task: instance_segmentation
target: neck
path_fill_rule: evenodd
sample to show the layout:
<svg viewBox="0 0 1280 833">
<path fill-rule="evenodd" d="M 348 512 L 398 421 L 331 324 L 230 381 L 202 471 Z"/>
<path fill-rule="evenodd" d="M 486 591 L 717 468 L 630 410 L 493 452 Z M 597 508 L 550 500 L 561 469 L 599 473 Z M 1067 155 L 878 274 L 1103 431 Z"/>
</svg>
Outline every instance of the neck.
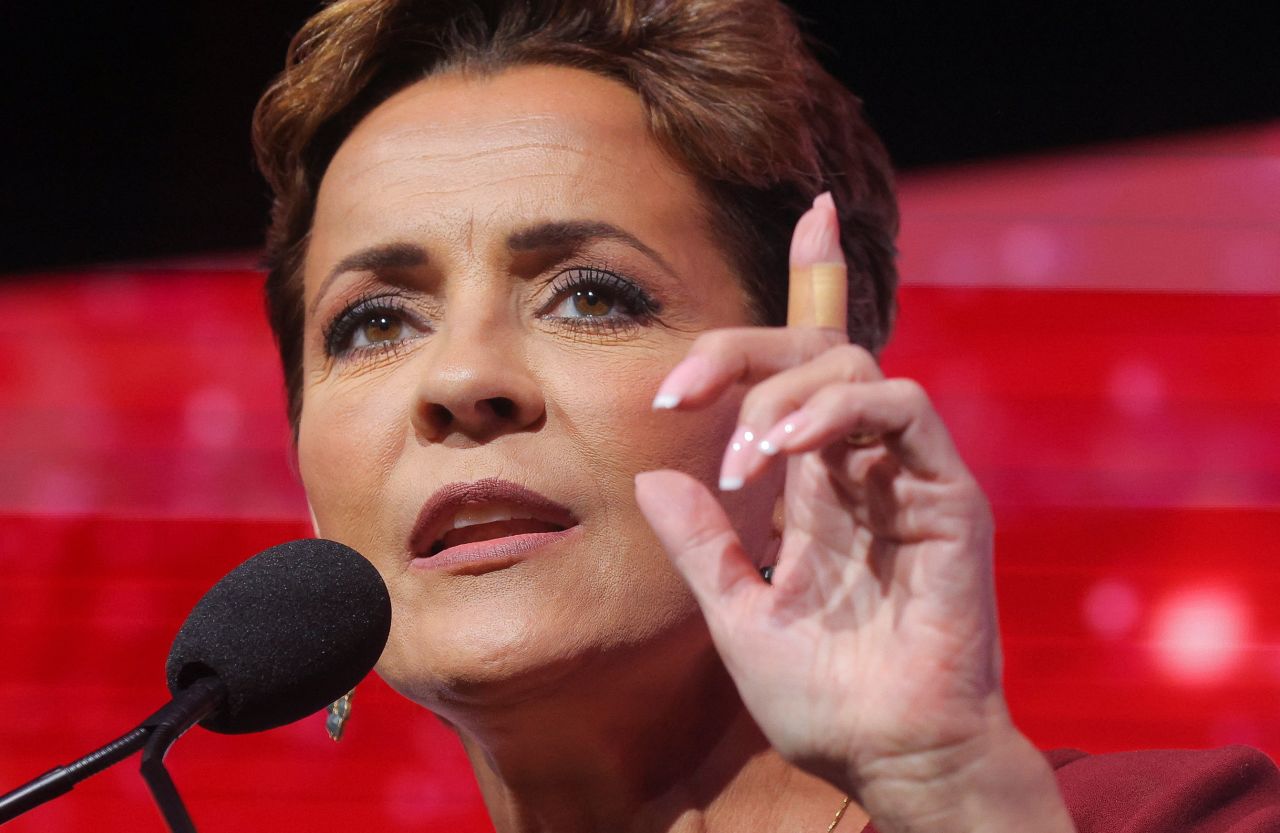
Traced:
<svg viewBox="0 0 1280 833">
<path fill-rule="evenodd" d="M 687 831 L 826 830 L 839 807 L 843 795 L 829 785 L 792 767 L 774 752 L 742 704 L 732 681 L 710 647 L 674 674 L 670 654 L 650 663 L 633 659 L 624 669 L 594 670 L 593 680 L 562 681 L 553 696 L 529 699 L 489 711 L 475 710 L 452 721 L 463 740 L 497 833 L 531 833 L 554 830 L 558 833 L 683 833 Z M 852 807 L 839 833 L 862 830 L 856 809 Z"/>
</svg>

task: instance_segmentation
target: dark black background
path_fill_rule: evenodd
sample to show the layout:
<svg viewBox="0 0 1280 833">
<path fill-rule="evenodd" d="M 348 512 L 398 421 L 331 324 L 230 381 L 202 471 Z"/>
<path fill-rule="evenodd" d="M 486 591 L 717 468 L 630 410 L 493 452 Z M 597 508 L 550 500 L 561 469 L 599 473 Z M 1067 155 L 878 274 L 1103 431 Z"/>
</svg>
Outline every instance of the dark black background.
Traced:
<svg viewBox="0 0 1280 833">
<path fill-rule="evenodd" d="M 281 64 L 290 35 L 316 6 L 314 2 L 142 1 L 8 3 L 0 17 L 0 273 L 63 267 L 81 263 L 253 248 L 259 245 L 266 214 L 266 188 L 254 171 L 248 137 L 249 117 L 257 95 Z M 976 6 L 952 2 L 795 2 L 807 29 L 826 45 L 819 55 L 863 100 L 900 168 L 905 169 L 1103 141 L 1280 117 L 1280 29 L 1273 3 L 1072 3 L 1004 2 Z"/>
</svg>

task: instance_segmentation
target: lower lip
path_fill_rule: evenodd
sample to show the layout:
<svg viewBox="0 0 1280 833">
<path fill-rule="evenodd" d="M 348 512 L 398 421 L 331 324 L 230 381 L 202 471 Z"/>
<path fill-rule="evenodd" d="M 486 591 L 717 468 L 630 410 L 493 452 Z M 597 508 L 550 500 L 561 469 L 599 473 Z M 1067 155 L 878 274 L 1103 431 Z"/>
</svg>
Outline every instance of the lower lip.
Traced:
<svg viewBox="0 0 1280 833">
<path fill-rule="evenodd" d="M 415 557 L 412 562 L 412 568 L 435 571 L 443 570 L 461 574 L 477 574 L 500 569 L 525 560 L 536 551 L 564 540 L 576 534 L 580 527 L 576 525 L 567 529 L 553 532 L 529 533 L 463 544 L 451 547 L 429 557 Z"/>
</svg>

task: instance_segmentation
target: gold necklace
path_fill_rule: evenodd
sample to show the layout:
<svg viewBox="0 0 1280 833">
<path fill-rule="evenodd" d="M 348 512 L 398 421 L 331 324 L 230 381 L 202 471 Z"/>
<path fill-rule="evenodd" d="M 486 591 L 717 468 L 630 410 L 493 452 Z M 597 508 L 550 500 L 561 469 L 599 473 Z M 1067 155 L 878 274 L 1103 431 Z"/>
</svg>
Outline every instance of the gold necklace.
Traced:
<svg viewBox="0 0 1280 833">
<path fill-rule="evenodd" d="M 845 796 L 841 805 L 836 814 L 834 819 L 827 828 L 826 833 L 832 833 L 840 822 L 850 802 L 849 796 Z"/>
</svg>

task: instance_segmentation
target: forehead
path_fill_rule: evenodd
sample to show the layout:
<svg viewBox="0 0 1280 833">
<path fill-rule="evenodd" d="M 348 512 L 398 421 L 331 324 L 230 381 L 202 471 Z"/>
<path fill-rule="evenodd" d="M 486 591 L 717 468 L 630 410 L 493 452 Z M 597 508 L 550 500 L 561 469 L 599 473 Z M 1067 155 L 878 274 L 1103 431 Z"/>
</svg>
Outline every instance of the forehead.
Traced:
<svg viewBox="0 0 1280 833">
<path fill-rule="evenodd" d="M 325 174 L 318 197 L 311 252 L 317 261 L 340 257 L 349 246 L 384 240 L 437 236 L 466 237 L 535 220 L 592 219 L 615 223 L 668 249 L 687 244 L 702 212 L 695 181 L 665 154 L 650 135 L 638 96 L 624 85 L 582 70 L 545 66 L 516 67 L 484 77 L 455 73 L 432 77 L 404 89 L 370 113 L 340 147 Z"/>
</svg>

